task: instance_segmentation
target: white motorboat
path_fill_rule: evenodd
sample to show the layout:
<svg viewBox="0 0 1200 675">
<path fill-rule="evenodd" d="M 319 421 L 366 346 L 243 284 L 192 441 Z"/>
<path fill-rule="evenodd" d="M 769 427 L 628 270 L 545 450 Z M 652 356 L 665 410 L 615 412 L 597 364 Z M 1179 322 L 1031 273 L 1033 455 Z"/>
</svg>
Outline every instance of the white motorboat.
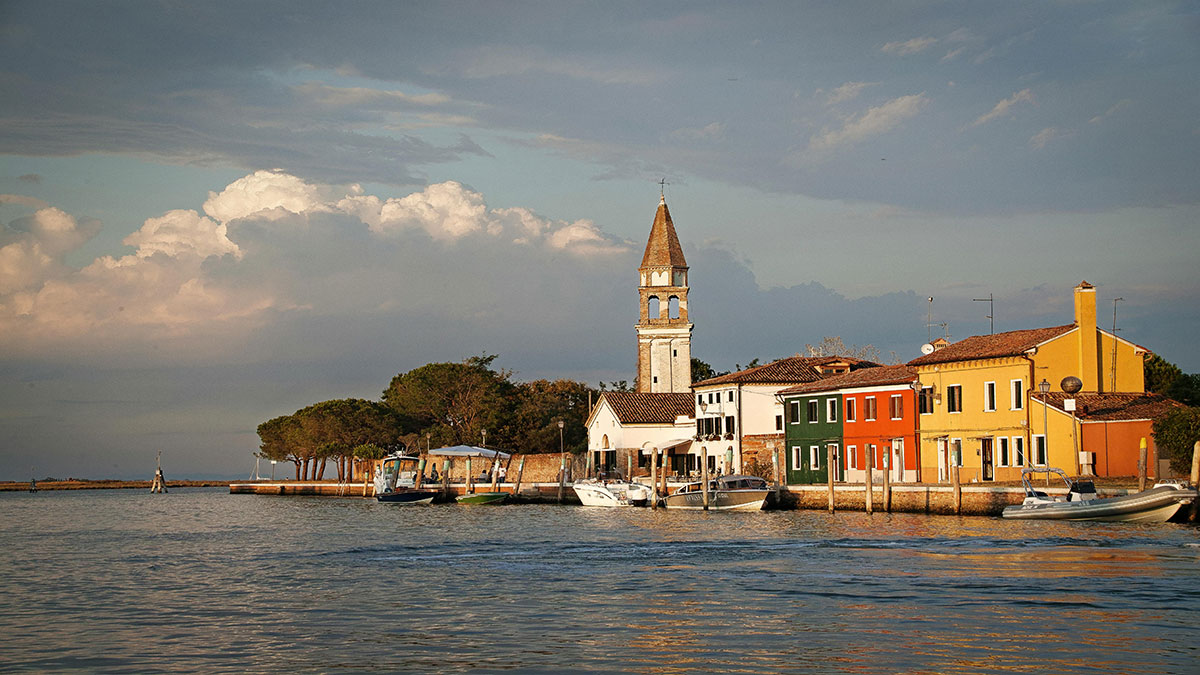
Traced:
<svg viewBox="0 0 1200 675">
<path fill-rule="evenodd" d="M 574 482 L 573 490 L 584 506 L 618 507 L 623 506 L 643 506 L 648 503 L 651 492 L 649 486 L 621 479 L 591 479 Z"/>
<path fill-rule="evenodd" d="M 376 499 L 381 502 L 408 505 L 429 505 L 436 495 L 436 490 L 416 487 L 416 481 L 420 457 L 394 453 L 387 456 L 376 470 L 374 481 Z"/>
<path fill-rule="evenodd" d="M 1021 505 L 1007 506 L 1002 513 L 1003 518 L 1019 519 L 1143 522 L 1167 522 L 1183 505 L 1192 503 L 1197 497 L 1197 490 L 1181 483 L 1170 481 L 1159 482 L 1151 489 L 1132 494 L 1108 498 L 1098 498 L 1092 480 L 1070 479 L 1062 470 L 1051 467 L 1033 467 L 1022 470 L 1022 480 L 1026 495 Z M 1030 479 L 1032 475 L 1057 473 L 1067 486 L 1067 493 L 1062 496 L 1049 495 L 1033 487 Z"/>
<path fill-rule="evenodd" d="M 760 477 L 735 474 L 709 480 L 708 499 L 707 510 L 761 510 L 770 491 L 767 482 Z M 705 510 L 703 482 L 687 483 L 663 499 L 664 505 L 669 509 Z"/>
</svg>

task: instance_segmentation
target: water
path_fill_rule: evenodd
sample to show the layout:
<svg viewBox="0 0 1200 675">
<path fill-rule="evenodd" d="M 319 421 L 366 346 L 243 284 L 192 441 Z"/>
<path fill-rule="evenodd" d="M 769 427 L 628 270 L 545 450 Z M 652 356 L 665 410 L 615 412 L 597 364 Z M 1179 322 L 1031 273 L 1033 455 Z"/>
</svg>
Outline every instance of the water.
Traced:
<svg viewBox="0 0 1200 675">
<path fill-rule="evenodd" d="M 1007 522 L 998 519 L 817 512 L 705 513 L 547 506 L 401 507 L 357 499 L 232 496 L 221 490 L 175 490 L 166 495 L 118 490 L 0 494 L 0 571 L 0 671 L 177 672 L 339 671 L 684 673 L 689 672 L 1075 672 L 1200 673 L 1200 530 L 1190 526 Z"/>
</svg>

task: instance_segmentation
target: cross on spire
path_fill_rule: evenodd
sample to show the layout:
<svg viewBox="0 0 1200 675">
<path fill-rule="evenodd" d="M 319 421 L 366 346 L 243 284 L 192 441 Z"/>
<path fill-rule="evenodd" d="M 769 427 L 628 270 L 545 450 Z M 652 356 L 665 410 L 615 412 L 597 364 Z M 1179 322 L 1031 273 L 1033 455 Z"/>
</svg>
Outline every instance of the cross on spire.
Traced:
<svg viewBox="0 0 1200 675">
<path fill-rule="evenodd" d="M 657 182 L 660 184 L 660 198 L 665 204 L 665 185 L 671 184 L 665 181 L 665 176 Z"/>
</svg>

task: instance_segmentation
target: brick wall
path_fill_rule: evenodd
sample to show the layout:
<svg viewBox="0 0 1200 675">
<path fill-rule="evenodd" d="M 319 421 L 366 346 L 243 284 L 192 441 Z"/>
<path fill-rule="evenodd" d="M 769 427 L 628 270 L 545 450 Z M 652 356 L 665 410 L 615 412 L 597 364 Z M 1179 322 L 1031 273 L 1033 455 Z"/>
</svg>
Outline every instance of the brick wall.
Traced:
<svg viewBox="0 0 1200 675">
<path fill-rule="evenodd" d="M 784 440 L 782 432 L 775 434 L 749 435 L 742 437 L 741 445 L 742 451 L 742 463 L 743 473 L 760 476 L 768 480 L 773 480 L 772 471 L 772 452 L 775 448 L 784 449 Z M 780 454 L 780 471 L 785 470 L 783 454 Z"/>
</svg>

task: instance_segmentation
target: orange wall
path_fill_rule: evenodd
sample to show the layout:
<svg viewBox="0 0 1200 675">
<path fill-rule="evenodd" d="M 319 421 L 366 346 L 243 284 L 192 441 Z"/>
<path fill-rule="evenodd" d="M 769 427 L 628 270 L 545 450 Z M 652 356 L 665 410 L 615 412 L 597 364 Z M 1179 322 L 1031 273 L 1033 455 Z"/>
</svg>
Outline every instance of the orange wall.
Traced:
<svg viewBox="0 0 1200 675">
<path fill-rule="evenodd" d="M 882 447 L 891 445 L 891 438 L 904 438 L 904 466 L 907 471 L 915 471 L 918 467 L 918 447 L 915 428 L 917 412 L 916 394 L 909 388 L 898 390 L 861 391 L 843 396 L 842 405 L 843 416 L 846 408 L 845 401 L 850 398 L 855 400 L 857 422 L 842 422 L 843 447 L 856 446 L 856 465 L 860 471 L 865 467 L 865 444 L 874 444 L 876 448 L 873 464 L 874 469 L 882 469 Z M 890 416 L 890 396 L 900 394 L 903 402 L 902 418 L 893 421 Z M 877 420 L 865 421 L 865 399 L 869 396 L 874 396 L 877 406 Z"/>
<path fill-rule="evenodd" d="M 1082 438 L 1084 450 L 1095 453 L 1095 475 L 1100 476 L 1138 476 L 1139 445 L 1141 438 L 1146 438 L 1148 446 L 1147 464 L 1149 477 L 1154 477 L 1156 450 L 1151 433 L 1151 421 L 1147 420 L 1105 422 L 1093 422 L 1083 424 Z"/>
</svg>

